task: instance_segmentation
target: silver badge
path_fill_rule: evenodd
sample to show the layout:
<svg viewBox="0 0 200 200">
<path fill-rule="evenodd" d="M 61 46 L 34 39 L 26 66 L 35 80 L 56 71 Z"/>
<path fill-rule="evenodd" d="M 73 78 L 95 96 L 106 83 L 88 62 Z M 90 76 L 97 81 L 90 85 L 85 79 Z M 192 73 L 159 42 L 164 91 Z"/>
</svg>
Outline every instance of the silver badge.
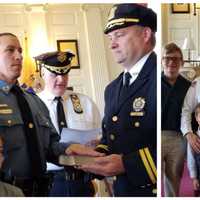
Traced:
<svg viewBox="0 0 200 200">
<path fill-rule="evenodd" d="M 9 92 L 10 88 L 7 84 L 6 86 L 3 86 L 2 89 L 4 92 Z"/>
<path fill-rule="evenodd" d="M 145 103 L 145 99 L 141 97 L 137 97 L 139 98 L 134 99 L 133 103 L 133 107 L 134 111 L 138 112 L 142 110 L 143 110 L 144 107 L 146 102 Z"/>
</svg>

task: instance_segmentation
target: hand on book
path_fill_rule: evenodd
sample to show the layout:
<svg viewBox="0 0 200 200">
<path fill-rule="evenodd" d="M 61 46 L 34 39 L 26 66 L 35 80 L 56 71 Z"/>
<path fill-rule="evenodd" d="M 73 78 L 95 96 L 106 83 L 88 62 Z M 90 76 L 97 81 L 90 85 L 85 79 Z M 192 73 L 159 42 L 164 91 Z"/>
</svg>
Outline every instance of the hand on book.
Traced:
<svg viewBox="0 0 200 200">
<path fill-rule="evenodd" d="M 118 154 L 111 154 L 111 155 L 100 157 L 94 159 L 94 162 L 82 165 L 78 167 L 78 169 L 82 169 L 83 171 L 92 173 L 104 176 L 114 176 L 125 172 L 124 165 L 123 166 L 122 156 Z"/>
<path fill-rule="evenodd" d="M 100 153 L 96 151 L 92 148 L 88 147 L 84 145 L 78 144 L 72 144 L 66 149 L 65 153 L 68 155 L 75 155 L 88 156 L 99 157 L 97 156 L 102 156 L 106 155 L 104 153 Z"/>
</svg>

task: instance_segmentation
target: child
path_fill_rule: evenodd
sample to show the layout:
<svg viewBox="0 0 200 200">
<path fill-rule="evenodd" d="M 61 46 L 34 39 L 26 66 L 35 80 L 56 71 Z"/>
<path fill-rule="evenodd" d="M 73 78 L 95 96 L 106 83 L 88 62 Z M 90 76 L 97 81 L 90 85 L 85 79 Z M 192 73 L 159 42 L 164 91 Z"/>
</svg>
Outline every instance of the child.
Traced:
<svg viewBox="0 0 200 200">
<path fill-rule="evenodd" d="M 198 153 L 194 152 L 192 148 L 188 142 L 187 155 L 187 164 L 189 171 L 189 173 L 193 183 L 193 187 L 195 196 L 200 196 L 200 153 Z M 198 124 L 198 129 L 196 133 L 200 138 L 200 102 L 195 108 L 195 118 Z"/>
</svg>

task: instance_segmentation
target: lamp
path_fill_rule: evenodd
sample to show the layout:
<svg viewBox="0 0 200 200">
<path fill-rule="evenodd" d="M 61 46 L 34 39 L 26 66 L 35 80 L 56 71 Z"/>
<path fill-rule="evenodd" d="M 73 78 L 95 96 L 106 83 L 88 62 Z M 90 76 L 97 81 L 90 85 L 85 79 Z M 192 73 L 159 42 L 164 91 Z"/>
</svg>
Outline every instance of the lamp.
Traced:
<svg viewBox="0 0 200 200">
<path fill-rule="evenodd" d="M 188 59 L 190 62 L 191 58 L 191 50 L 194 50 L 195 48 L 194 42 L 193 41 L 191 37 L 186 37 L 184 40 L 184 42 L 182 46 L 183 51 L 184 50 L 188 50 Z"/>
<path fill-rule="evenodd" d="M 194 5 L 194 14 L 196 17 L 196 10 L 199 9 L 200 9 L 200 3 L 196 3 L 192 4 Z"/>
</svg>

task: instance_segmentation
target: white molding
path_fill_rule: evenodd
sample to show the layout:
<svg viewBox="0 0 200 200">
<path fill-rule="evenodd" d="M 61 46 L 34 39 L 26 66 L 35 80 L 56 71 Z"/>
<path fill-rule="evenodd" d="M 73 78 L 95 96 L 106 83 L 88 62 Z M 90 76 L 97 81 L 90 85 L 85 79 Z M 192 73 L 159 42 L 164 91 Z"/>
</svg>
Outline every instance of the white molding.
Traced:
<svg viewBox="0 0 200 200">
<path fill-rule="evenodd" d="M 89 10 L 88 8 L 84 13 L 85 19 L 85 28 L 87 31 L 88 50 L 88 54 L 90 58 L 90 72 L 92 79 L 92 89 L 94 98 L 97 104 L 101 111 L 102 116 L 103 115 L 104 101 L 104 90 L 109 81 L 107 61 L 106 58 L 106 51 L 104 45 L 104 40 L 102 23 L 101 18 L 101 10 L 98 8 L 92 7 L 91 9 L 91 6 Z"/>
</svg>

